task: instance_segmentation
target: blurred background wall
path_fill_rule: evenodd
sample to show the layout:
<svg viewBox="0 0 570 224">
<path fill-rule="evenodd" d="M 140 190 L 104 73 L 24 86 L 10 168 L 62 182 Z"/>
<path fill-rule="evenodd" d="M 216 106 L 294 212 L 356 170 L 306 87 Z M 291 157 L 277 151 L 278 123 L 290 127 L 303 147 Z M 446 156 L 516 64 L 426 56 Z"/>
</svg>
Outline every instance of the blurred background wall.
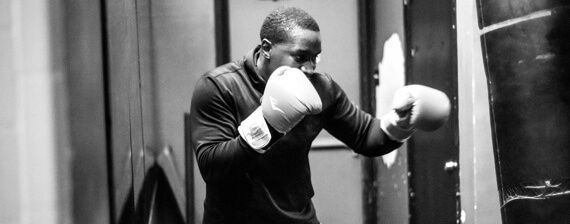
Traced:
<svg viewBox="0 0 570 224">
<path fill-rule="evenodd" d="M 65 53 L 63 47 L 63 14 L 61 1 L 14 1 L 0 1 L 0 140 L 0 223 L 72 223 L 72 195 L 71 166 L 72 154 L 70 146 L 68 129 L 69 119 L 67 112 L 68 105 L 66 88 Z"/>
</svg>

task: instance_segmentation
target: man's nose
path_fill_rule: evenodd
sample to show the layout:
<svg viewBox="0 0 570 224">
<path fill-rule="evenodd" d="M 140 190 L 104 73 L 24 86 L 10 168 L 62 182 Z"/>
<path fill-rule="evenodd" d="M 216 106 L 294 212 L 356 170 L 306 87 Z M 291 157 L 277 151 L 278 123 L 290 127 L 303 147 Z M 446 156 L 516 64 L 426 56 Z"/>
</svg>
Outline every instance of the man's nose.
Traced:
<svg viewBox="0 0 570 224">
<path fill-rule="evenodd" d="M 315 62 L 311 61 L 304 63 L 300 68 L 300 70 L 307 74 L 313 74 L 315 72 L 316 64 Z"/>
</svg>

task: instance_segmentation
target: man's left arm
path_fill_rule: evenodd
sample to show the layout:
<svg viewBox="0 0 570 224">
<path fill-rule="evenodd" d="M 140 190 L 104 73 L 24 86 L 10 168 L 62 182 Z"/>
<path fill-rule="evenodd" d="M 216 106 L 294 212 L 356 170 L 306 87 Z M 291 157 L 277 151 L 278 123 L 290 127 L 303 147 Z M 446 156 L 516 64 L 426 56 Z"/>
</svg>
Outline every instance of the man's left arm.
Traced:
<svg viewBox="0 0 570 224">
<path fill-rule="evenodd" d="M 446 94 L 436 89 L 420 85 L 409 85 L 398 89 L 395 93 L 392 105 L 393 109 L 380 119 L 374 118 L 369 114 L 359 109 L 350 102 L 340 87 L 332 80 L 331 89 L 335 96 L 330 109 L 330 116 L 332 121 L 325 127 L 329 132 L 342 141 L 358 153 L 368 156 L 377 156 L 385 154 L 398 147 L 412 135 L 417 129 L 427 131 L 434 131 L 443 125 L 447 120 L 449 116 L 451 107 L 449 99 Z"/>
<path fill-rule="evenodd" d="M 386 154 L 402 145 L 400 141 L 392 140 L 382 129 L 380 120 L 363 111 L 353 104 L 348 98 L 345 93 L 336 82 L 331 80 L 327 88 L 331 96 L 332 102 L 326 112 L 330 120 L 325 126 L 325 129 L 335 137 L 347 145 L 357 153 L 370 157 L 379 156 Z"/>
</svg>

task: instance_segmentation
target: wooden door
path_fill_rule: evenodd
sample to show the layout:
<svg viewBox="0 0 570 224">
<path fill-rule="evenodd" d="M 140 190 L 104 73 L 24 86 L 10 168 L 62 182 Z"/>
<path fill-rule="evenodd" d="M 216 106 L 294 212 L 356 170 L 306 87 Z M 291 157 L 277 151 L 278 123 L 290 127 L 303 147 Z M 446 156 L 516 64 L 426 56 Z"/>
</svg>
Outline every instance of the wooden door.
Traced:
<svg viewBox="0 0 570 224">
<path fill-rule="evenodd" d="M 361 23 L 366 25 L 361 27 L 361 40 L 365 45 L 361 46 L 362 74 L 361 90 L 363 109 L 370 111 L 380 118 L 392 109 L 391 105 L 394 91 L 404 85 L 405 74 L 404 61 L 405 40 L 404 29 L 404 6 L 402 1 L 381 1 L 367 0 L 361 1 Z M 400 148 L 384 156 L 372 159 L 367 163 L 368 191 L 371 196 L 366 211 L 367 218 L 365 223 L 376 224 L 409 223 L 409 206 L 408 157 L 407 144 L 403 144 Z"/>
<path fill-rule="evenodd" d="M 447 94 L 452 104 L 451 116 L 446 124 L 436 132 L 417 132 L 408 142 L 408 167 L 409 171 L 410 223 L 457 223 L 460 215 L 459 174 L 458 170 L 459 152 L 458 120 L 457 111 L 457 63 L 455 21 L 455 1 L 405 1 L 404 12 L 406 39 L 406 84 L 422 84 L 441 90 Z"/>
</svg>

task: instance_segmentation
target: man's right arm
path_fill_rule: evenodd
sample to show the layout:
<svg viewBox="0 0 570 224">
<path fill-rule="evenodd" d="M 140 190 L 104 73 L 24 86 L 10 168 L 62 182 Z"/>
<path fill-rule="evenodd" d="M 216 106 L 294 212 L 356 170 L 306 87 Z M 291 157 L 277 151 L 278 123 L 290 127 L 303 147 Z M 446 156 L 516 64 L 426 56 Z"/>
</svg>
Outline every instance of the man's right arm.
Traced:
<svg viewBox="0 0 570 224">
<path fill-rule="evenodd" d="M 247 172 L 251 167 L 253 158 L 257 155 L 240 136 L 237 129 L 239 122 L 232 111 L 231 103 L 224 96 L 221 88 L 209 76 L 203 76 L 196 84 L 192 99 L 190 112 L 191 118 L 190 125 L 192 146 L 195 151 L 198 164 L 201 174 L 206 182 L 218 182 L 229 181 Z"/>
</svg>

